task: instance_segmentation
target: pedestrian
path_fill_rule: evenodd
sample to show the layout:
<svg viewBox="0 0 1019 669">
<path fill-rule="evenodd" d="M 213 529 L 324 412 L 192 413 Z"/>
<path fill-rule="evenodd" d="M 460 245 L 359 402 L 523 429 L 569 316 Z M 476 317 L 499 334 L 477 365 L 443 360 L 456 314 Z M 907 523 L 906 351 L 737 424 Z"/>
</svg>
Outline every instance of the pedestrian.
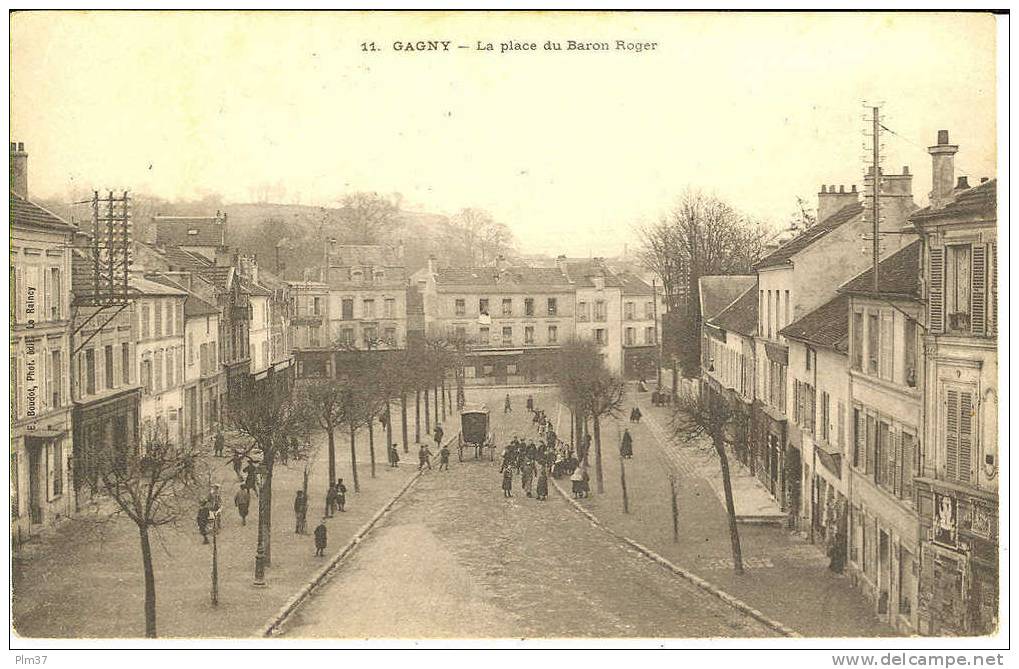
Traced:
<svg viewBox="0 0 1019 669">
<path fill-rule="evenodd" d="M 327 490 L 325 502 L 325 511 L 324 515 L 327 519 L 333 517 L 335 509 L 337 496 L 337 489 L 335 484 L 331 483 Z"/>
<path fill-rule="evenodd" d="M 529 461 L 524 466 L 521 473 L 521 487 L 525 492 L 527 497 L 532 497 L 533 489 L 533 481 L 537 472 L 533 461 Z"/>
<path fill-rule="evenodd" d="M 389 457 L 390 467 L 397 468 L 400 459 L 398 447 L 399 447 L 399 444 L 394 442 L 389 449 Z"/>
<path fill-rule="evenodd" d="M 583 475 L 580 467 L 576 467 L 570 477 L 571 483 L 571 490 L 574 498 L 578 498 L 582 496 L 583 488 Z"/>
<path fill-rule="evenodd" d="M 441 444 L 444 433 L 443 429 L 441 424 L 437 423 L 434 430 L 434 439 L 437 445 Z"/>
<path fill-rule="evenodd" d="M 440 462 L 438 468 L 441 472 L 443 470 L 449 471 L 449 462 L 450 452 L 448 446 L 444 443 L 439 451 Z"/>
<path fill-rule="evenodd" d="M 581 468 L 581 496 L 585 498 L 589 496 L 590 490 L 590 476 L 588 467 L 586 461 Z"/>
<path fill-rule="evenodd" d="M 242 521 L 242 525 L 246 525 L 246 516 L 248 515 L 250 504 L 250 492 L 245 487 L 240 486 L 235 494 L 234 502 Z"/>
<path fill-rule="evenodd" d="M 307 500 L 306 493 L 302 490 L 297 490 L 294 502 L 295 524 L 295 534 L 304 534 L 306 530 Z"/>
<path fill-rule="evenodd" d="M 533 412 L 534 410 L 534 401 L 533 396 L 529 394 L 526 401 L 527 410 Z"/>
<path fill-rule="evenodd" d="M 499 472 L 501 473 L 506 469 L 511 466 L 513 456 L 514 454 L 513 445 L 512 442 L 510 446 L 505 447 L 502 453 L 502 459 Z"/>
<path fill-rule="evenodd" d="M 249 459 L 248 465 L 244 468 L 245 476 L 245 486 L 257 496 L 258 492 L 257 484 L 258 478 L 258 468 L 255 464 L 254 461 Z"/>
<path fill-rule="evenodd" d="M 212 484 L 210 488 L 209 499 L 210 512 L 217 531 L 221 528 L 221 519 L 220 514 L 222 507 L 222 498 L 219 484 Z"/>
<path fill-rule="evenodd" d="M 208 544 L 208 528 L 211 518 L 211 513 L 208 500 L 203 499 L 200 504 L 196 519 L 198 529 L 203 539 L 203 544 Z"/>
<path fill-rule="evenodd" d="M 221 430 L 217 430 L 216 434 L 214 438 L 214 452 L 215 456 L 219 457 L 223 456 L 225 447 L 225 440 Z"/>
<path fill-rule="evenodd" d="M 320 523 L 316 528 L 314 532 L 314 539 L 316 551 L 314 556 L 324 556 L 324 551 L 327 546 L 327 528 L 325 524 L 326 518 L 323 518 Z"/>
<path fill-rule="evenodd" d="M 429 470 L 432 469 L 430 461 L 431 453 L 426 444 L 421 443 L 418 454 L 419 460 L 419 471 L 423 470 L 426 465 Z"/>
<path fill-rule="evenodd" d="M 536 496 L 537 500 L 546 500 L 548 495 L 548 470 L 544 467 L 539 470 L 536 488 Z"/>
<path fill-rule="evenodd" d="M 639 423 L 642 417 L 642 413 L 639 408 L 640 407 L 635 406 L 631 412 L 631 416 L 632 422 Z"/>
<path fill-rule="evenodd" d="M 505 397 L 504 408 L 504 413 L 512 413 L 512 407 L 510 395 L 508 392 Z"/>
<path fill-rule="evenodd" d="M 337 507 L 340 512 L 345 512 L 346 495 L 347 489 L 341 477 L 336 484 L 336 501 Z"/>
<path fill-rule="evenodd" d="M 236 476 L 239 482 L 243 482 L 244 479 L 241 473 L 242 463 L 243 465 L 243 457 L 241 453 L 235 450 L 231 459 L 232 466 Z"/>
<path fill-rule="evenodd" d="M 625 429 L 622 437 L 620 449 L 621 458 L 632 459 L 633 451 L 633 439 L 627 428 Z"/>
<path fill-rule="evenodd" d="M 512 481 L 513 476 L 511 468 L 507 468 L 503 473 L 502 485 L 502 489 L 504 493 L 504 497 L 511 497 Z"/>
</svg>

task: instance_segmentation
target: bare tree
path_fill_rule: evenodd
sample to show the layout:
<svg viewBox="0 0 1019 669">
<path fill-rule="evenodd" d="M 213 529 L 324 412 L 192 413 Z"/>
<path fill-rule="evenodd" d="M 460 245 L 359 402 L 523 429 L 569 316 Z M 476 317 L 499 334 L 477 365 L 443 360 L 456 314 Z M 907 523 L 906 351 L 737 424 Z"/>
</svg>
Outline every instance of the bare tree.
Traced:
<svg viewBox="0 0 1019 669">
<path fill-rule="evenodd" d="M 399 209 L 394 199 L 372 192 L 357 192 L 342 197 L 339 213 L 340 219 L 348 231 L 345 236 L 350 242 L 362 244 L 378 244 L 384 237 L 398 228 L 400 224 L 398 215 Z"/>
<path fill-rule="evenodd" d="M 733 408 L 721 398 L 710 394 L 699 397 L 679 396 L 674 406 L 673 427 L 676 436 L 688 442 L 694 442 L 706 434 L 719 460 L 720 471 L 722 476 L 734 569 L 736 573 L 743 573 L 742 553 L 736 519 L 726 443 L 731 444 L 737 449 L 746 448 L 750 430 L 749 415 Z"/>
<path fill-rule="evenodd" d="M 237 388 L 235 397 L 231 398 L 227 422 L 249 445 L 241 452 L 251 463 L 259 463 L 261 482 L 258 489 L 258 538 L 256 548 L 255 583 L 264 582 L 264 568 L 271 565 L 271 506 L 273 474 L 276 465 L 285 449 L 296 460 L 307 458 L 310 446 L 309 429 L 314 420 L 309 414 L 307 406 L 282 380 L 272 377 L 259 381 L 248 379 Z M 297 452 L 292 452 L 293 444 L 297 444 Z"/>
<path fill-rule="evenodd" d="M 604 493 L 604 487 L 602 461 L 601 418 L 606 417 L 616 417 L 622 407 L 625 393 L 625 381 L 605 368 L 603 364 L 595 369 L 588 384 L 588 390 L 586 400 L 586 409 L 592 420 L 593 433 L 595 449 L 596 476 L 597 492 Z"/>
<path fill-rule="evenodd" d="M 326 432 L 328 447 L 328 480 L 327 487 L 336 481 L 336 462 L 335 439 L 336 431 L 344 425 L 344 388 L 334 379 L 321 378 L 303 380 L 298 384 L 299 400 L 307 407 L 309 412 L 314 418 L 318 426 Z"/>
<path fill-rule="evenodd" d="M 172 525 L 194 512 L 201 488 L 196 472 L 197 454 L 186 447 L 174 445 L 169 439 L 165 431 L 157 428 L 149 428 L 144 431 L 140 450 L 136 444 L 119 443 L 114 449 L 97 451 L 93 483 L 101 494 L 106 495 L 116 503 L 114 514 L 127 515 L 138 528 L 145 583 L 144 612 L 146 637 L 157 637 L 155 576 L 152 559 L 151 534 L 163 526 Z"/>
<path fill-rule="evenodd" d="M 804 198 L 796 196 L 797 209 L 791 216 L 791 223 L 794 228 L 801 230 L 806 230 L 816 224 L 817 220 L 816 209 L 810 207 Z"/>
</svg>

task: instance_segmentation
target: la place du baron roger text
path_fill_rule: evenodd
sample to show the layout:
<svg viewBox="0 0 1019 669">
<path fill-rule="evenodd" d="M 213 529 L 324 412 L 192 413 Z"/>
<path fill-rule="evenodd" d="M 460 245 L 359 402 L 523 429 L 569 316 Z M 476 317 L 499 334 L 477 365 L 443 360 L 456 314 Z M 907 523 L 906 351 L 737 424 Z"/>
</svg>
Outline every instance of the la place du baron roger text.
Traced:
<svg viewBox="0 0 1019 669">
<path fill-rule="evenodd" d="M 659 43 L 654 41 L 615 40 L 607 41 L 551 40 L 542 42 L 515 40 L 496 42 L 477 40 L 467 43 L 450 40 L 412 40 L 408 41 L 396 40 L 389 43 L 370 41 L 360 43 L 361 50 L 365 52 L 375 52 L 388 51 L 411 54 L 424 53 L 466 51 L 500 54 L 538 52 L 618 52 L 641 53 L 658 50 Z"/>
</svg>

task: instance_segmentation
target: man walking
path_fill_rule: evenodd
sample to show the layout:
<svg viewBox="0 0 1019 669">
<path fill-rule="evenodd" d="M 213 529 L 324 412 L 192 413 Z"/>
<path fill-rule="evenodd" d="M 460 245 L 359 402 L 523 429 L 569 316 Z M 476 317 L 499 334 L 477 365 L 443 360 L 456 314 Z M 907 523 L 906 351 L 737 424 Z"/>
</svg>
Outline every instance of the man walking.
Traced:
<svg viewBox="0 0 1019 669">
<path fill-rule="evenodd" d="M 221 430 L 217 430 L 217 432 L 214 438 L 214 453 L 216 457 L 222 457 L 224 453 L 225 445 L 225 440 Z"/>
<path fill-rule="evenodd" d="M 434 432 L 434 439 L 436 443 L 437 447 L 441 444 L 443 438 L 444 432 L 441 424 L 437 423 Z"/>
<path fill-rule="evenodd" d="M 325 519 L 324 517 L 314 531 L 314 540 L 316 549 L 315 556 L 324 556 L 324 551 L 327 545 L 327 528 L 325 524 Z"/>
<path fill-rule="evenodd" d="M 243 457 L 241 453 L 235 450 L 231 459 L 232 466 L 236 476 L 239 482 L 243 482 L 244 478 L 241 473 L 241 470 L 243 461 Z"/>
<path fill-rule="evenodd" d="M 398 448 L 399 444 L 394 442 L 389 448 L 389 463 L 391 468 L 397 468 L 400 459 L 399 454 Z"/>
<path fill-rule="evenodd" d="M 242 486 L 235 492 L 234 502 L 242 521 L 242 525 L 246 525 L 246 516 L 248 515 L 250 504 L 250 493 L 246 488 Z"/>
<path fill-rule="evenodd" d="M 504 414 L 512 413 L 512 407 L 510 395 L 508 392 L 505 397 L 504 410 Z"/>
<path fill-rule="evenodd" d="M 341 477 L 336 484 L 336 501 L 337 507 L 340 512 L 345 512 L 346 493 L 347 489 Z"/>
<path fill-rule="evenodd" d="M 293 507 L 295 515 L 295 534 L 304 534 L 306 530 L 307 499 L 303 490 L 297 490 Z"/>
<path fill-rule="evenodd" d="M 625 429 L 622 438 L 620 452 L 621 457 L 627 459 L 632 459 L 633 451 L 633 439 L 628 429 Z"/>
<path fill-rule="evenodd" d="M 449 449 L 447 445 L 443 444 L 439 451 L 440 463 L 438 469 L 440 471 L 446 470 L 447 472 L 449 469 L 449 458 L 450 454 Z"/>
<path fill-rule="evenodd" d="M 208 501 L 203 499 L 200 504 L 196 519 L 198 529 L 203 539 L 203 544 L 208 544 L 208 528 L 211 518 L 211 513 Z"/>
<path fill-rule="evenodd" d="M 324 515 L 327 519 L 333 517 L 336 504 L 337 494 L 337 489 L 335 484 L 331 483 L 327 491 L 326 496 L 325 511 Z"/>
<path fill-rule="evenodd" d="M 430 471 L 432 468 L 430 462 L 431 453 L 426 444 L 421 444 L 419 450 L 418 457 L 419 455 L 419 471 L 423 470 L 426 465 Z"/>
</svg>

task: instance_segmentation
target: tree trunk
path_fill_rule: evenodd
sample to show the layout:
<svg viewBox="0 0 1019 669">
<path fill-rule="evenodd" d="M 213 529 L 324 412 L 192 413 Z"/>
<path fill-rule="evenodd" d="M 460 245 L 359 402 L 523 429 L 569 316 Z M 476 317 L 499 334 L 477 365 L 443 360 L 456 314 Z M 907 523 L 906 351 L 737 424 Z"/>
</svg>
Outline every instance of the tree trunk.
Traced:
<svg viewBox="0 0 1019 669">
<path fill-rule="evenodd" d="M 153 638 L 157 637 L 156 628 L 156 597 L 154 573 L 151 548 L 147 526 L 139 526 L 140 539 L 144 574 L 145 589 L 144 608 L 146 637 Z"/>
<path fill-rule="evenodd" d="M 335 428 L 331 426 L 327 429 L 328 445 L 328 477 L 327 488 L 336 481 L 336 468 L 335 445 Z"/>
<path fill-rule="evenodd" d="M 440 421 L 439 414 L 440 410 L 439 389 L 437 383 L 433 388 L 434 410 L 434 421 L 436 425 L 440 425 Z"/>
<path fill-rule="evenodd" d="M 426 386 L 424 393 L 424 404 L 425 426 L 425 431 L 426 435 L 431 433 L 431 415 L 429 395 L 429 392 Z M 419 434 L 418 436 L 418 442 L 422 441 Z"/>
<path fill-rule="evenodd" d="M 598 416 L 592 416 L 594 437 L 595 453 L 595 468 L 597 492 L 600 494 L 604 493 L 603 469 L 602 464 L 601 437 L 600 422 Z M 624 495 L 625 493 L 625 482 L 624 484 Z"/>
<path fill-rule="evenodd" d="M 714 446 L 719 456 L 719 461 L 722 475 L 729 526 L 734 569 L 735 573 L 742 574 L 743 570 L 742 558 L 733 500 L 729 467 L 724 445 L 721 441 L 715 440 Z"/>
<path fill-rule="evenodd" d="M 403 446 L 405 454 L 409 452 L 408 439 L 407 403 L 406 393 L 402 390 L 400 399 L 401 405 L 401 422 Z"/>
<path fill-rule="evenodd" d="M 447 414 L 447 399 L 445 378 L 443 377 L 441 383 L 440 388 L 442 407 L 442 416 L 445 421 Z"/>
<path fill-rule="evenodd" d="M 359 492 L 359 484 L 357 470 L 356 447 L 356 427 L 352 427 L 350 430 L 350 450 L 353 482 L 354 488 L 354 492 Z"/>
<path fill-rule="evenodd" d="M 420 389 L 415 389 L 415 442 L 420 443 L 421 396 Z"/>
<path fill-rule="evenodd" d="M 272 467 L 270 466 L 267 470 L 262 488 L 262 496 L 266 499 L 265 528 L 265 563 L 266 567 L 271 567 L 272 563 L 271 556 L 271 548 L 272 502 Z"/>
<path fill-rule="evenodd" d="M 625 466 L 625 462 L 624 458 L 620 457 L 620 469 L 621 485 L 623 509 L 624 514 L 628 514 L 629 512 L 628 492 L 627 488 Z M 596 420 L 596 435 L 598 430 Z"/>
<path fill-rule="evenodd" d="M 368 426 L 369 432 L 370 469 L 370 477 L 375 479 L 376 473 L 376 461 L 374 447 L 374 416 L 369 422 Z"/>
</svg>

